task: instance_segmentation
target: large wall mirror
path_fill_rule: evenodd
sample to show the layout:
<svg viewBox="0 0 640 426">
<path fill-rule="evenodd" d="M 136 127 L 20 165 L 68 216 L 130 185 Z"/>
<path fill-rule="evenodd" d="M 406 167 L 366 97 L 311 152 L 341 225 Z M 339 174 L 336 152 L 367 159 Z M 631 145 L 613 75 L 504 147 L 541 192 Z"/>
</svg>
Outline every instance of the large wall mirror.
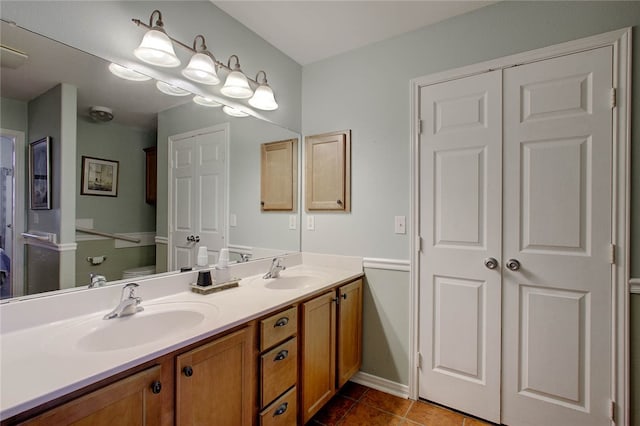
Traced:
<svg viewBox="0 0 640 426">
<path fill-rule="evenodd" d="M 182 266 L 193 266 L 196 250 L 206 242 L 209 246 L 209 263 L 215 263 L 219 247 L 229 247 L 232 260 L 243 261 L 300 250 L 300 196 L 296 194 L 297 205 L 290 211 L 263 212 L 260 205 L 260 163 L 261 143 L 300 138 L 298 134 L 269 122 L 253 117 L 233 118 L 219 109 L 193 103 L 193 95 L 169 96 L 157 90 L 155 80 L 139 82 L 123 80 L 108 72 L 109 62 L 1 20 L 2 47 L 1 97 L 2 161 L 2 246 L 3 264 L 22 257 L 12 252 L 11 240 L 22 237 L 14 235 L 12 212 L 18 203 L 24 204 L 24 230 L 38 235 L 57 234 L 55 244 L 25 237 L 23 263 L 3 272 L 2 299 L 62 289 L 87 287 L 90 274 L 104 275 L 109 282 L 132 278 L 149 273 L 172 273 Z M 11 145 L 16 132 L 23 132 L 25 168 L 24 193 L 28 192 L 30 178 L 26 163 L 28 144 L 44 136 L 51 136 L 52 210 L 30 210 L 28 194 L 11 193 L 14 163 Z M 205 162 L 214 158 L 224 167 L 214 179 L 203 172 L 185 179 L 182 167 L 190 161 Z M 100 194 L 99 173 L 113 172 L 112 164 L 117 164 L 117 186 L 107 194 Z M 155 202 L 149 199 L 147 166 L 157 164 Z M 188 234 L 193 221 L 201 221 L 204 213 L 203 235 Z M 76 231 L 81 228 L 124 236 L 129 240 Z M 22 268 L 22 282 L 10 284 L 18 269 Z M 90 109 L 97 106 L 111 109 L 99 109 L 91 118 Z M 217 240 L 207 239 L 207 233 L 218 233 Z M 107 185 L 114 178 L 106 176 Z"/>
</svg>

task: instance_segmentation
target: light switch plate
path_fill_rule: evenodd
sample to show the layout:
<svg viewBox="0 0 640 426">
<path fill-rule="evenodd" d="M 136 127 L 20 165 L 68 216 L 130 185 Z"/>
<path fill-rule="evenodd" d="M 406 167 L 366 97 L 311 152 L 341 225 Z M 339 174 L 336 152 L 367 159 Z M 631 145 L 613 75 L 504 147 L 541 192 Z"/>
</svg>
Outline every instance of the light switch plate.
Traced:
<svg viewBox="0 0 640 426">
<path fill-rule="evenodd" d="M 229 226 L 234 227 L 238 226 L 237 225 L 237 215 L 234 213 L 230 213 L 229 218 Z"/>
<path fill-rule="evenodd" d="M 316 230 L 315 229 L 315 217 L 311 215 L 307 216 L 307 230 L 312 231 Z"/>
<path fill-rule="evenodd" d="M 404 216 L 395 216 L 395 233 L 398 234 L 406 234 L 406 217 Z"/>
<path fill-rule="evenodd" d="M 295 215 L 289 215 L 289 229 L 291 230 L 295 230 L 297 227 L 297 216 Z"/>
</svg>

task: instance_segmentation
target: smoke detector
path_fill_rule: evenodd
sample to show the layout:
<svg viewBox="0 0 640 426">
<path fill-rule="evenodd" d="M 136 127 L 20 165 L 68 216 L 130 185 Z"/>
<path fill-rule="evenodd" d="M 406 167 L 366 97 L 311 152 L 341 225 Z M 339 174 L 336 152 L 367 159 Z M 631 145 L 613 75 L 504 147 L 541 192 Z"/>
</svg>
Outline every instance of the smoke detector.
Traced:
<svg viewBox="0 0 640 426">
<path fill-rule="evenodd" d="M 91 106 L 89 113 L 90 117 L 95 121 L 102 122 L 109 122 L 114 118 L 112 109 L 107 107 L 101 106 Z"/>
</svg>

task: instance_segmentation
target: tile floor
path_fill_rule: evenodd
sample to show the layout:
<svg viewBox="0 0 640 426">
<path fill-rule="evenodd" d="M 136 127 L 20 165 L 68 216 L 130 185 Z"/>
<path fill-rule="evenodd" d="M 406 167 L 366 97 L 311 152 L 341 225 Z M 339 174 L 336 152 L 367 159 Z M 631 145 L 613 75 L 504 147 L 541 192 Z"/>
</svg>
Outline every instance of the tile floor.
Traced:
<svg viewBox="0 0 640 426">
<path fill-rule="evenodd" d="M 346 426 L 354 425 L 378 426 L 395 425 L 410 426 L 420 425 L 429 426 L 491 426 L 491 424 L 423 401 L 414 401 L 395 396 L 351 382 L 348 382 L 333 399 L 314 416 L 307 426 L 331 426 L 335 425 Z"/>
</svg>

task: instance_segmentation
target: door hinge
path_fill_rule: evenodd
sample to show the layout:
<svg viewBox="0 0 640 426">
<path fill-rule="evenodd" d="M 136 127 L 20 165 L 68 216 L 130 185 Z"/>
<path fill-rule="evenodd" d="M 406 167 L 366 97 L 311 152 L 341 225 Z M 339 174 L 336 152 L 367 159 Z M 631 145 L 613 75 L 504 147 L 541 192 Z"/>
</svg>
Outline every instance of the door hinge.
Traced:
<svg viewBox="0 0 640 426">
<path fill-rule="evenodd" d="M 415 367 L 416 369 L 420 369 L 422 366 L 422 357 L 420 352 L 418 352 L 416 353 L 415 362 Z"/>
<path fill-rule="evenodd" d="M 616 411 L 616 405 L 615 401 L 611 400 L 610 402 L 609 409 L 609 417 L 612 422 L 614 422 L 616 421 L 616 417 L 615 413 Z"/>
<path fill-rule="evenodd" d="M 421 236 L 417 236 L 416 241 L 417 252 L 422 252 L 423 248 L 423 240 Z"/>
<path fill-rule="evenodd" d="M 422 134 L 423 130 L 423 124 L 424 120 L 420 119 L 418 122 L 418 134 Z"/>
<path fill-rule="evenodd" d="M 609 260 L 610 264 L 616 264 L 616 245 L 614 244 L 610 244 L 609 247 Z"/>
<path fill-rule="evenodd" d="M 610 97 L 610 106 L 612 109 L 616 107 L 617 105 L 617 92 L 616 88 L 611 88 Z"/>
</svg>

